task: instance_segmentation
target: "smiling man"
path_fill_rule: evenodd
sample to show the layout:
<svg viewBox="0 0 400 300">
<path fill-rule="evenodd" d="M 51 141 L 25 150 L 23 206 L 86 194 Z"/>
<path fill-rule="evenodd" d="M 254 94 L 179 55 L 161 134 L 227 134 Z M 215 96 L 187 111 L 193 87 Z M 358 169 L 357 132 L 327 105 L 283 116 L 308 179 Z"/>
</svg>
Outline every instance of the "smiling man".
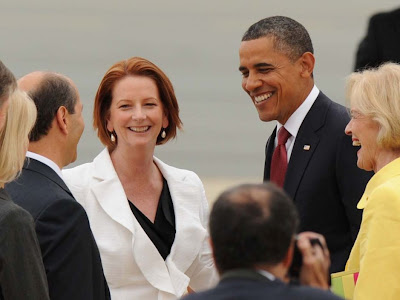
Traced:
<svg viewBox="0 0 400 300">
<path fill-rule="evenodd" d="M 243 76 L 242 87 L 249 95 L 262 121 L 277 121 L 277 125 L 267 142 L 264 175 L 264 181 L 270 180 L 283 187 L 294 200 L 301 219 L 300 231 L 313 231 L 323 234 L 326 238 L 331 255 L 331 271 L 339 271 L 343 269 L 358 232 L 361 220 L 361 211 L 355 207 L 371 174 L 356 168 L 356 154 L 357 148 L 352 146 L 351 138 L 345 135 L 344 129 L 349 120 L 349 115 L 344 107 L 332 101 L 319 90 L 314 83 L 313 73 L 315 61 L 311 39 L 306 29 L 296 21 L 287 17 L 277 16 L 261 20 L 251 26 L 243 36 L 239 51 L 240 61 L 239 69 Z"/>
</svg>

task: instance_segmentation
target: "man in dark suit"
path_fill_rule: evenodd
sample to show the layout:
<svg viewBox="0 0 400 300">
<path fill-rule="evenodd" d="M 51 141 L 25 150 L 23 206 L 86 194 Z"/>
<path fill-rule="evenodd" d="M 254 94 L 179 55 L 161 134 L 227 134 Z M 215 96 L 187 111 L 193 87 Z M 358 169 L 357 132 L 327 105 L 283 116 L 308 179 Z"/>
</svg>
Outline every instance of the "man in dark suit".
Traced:
<svg viewBox="0 0 400 300">
<path fill-rule="evenodd" d="M 392 11 L 380 13 L 374 15 L 370 18 L 369 22 L 367 35 L 365 37 L 360 43 L 357 52 L 356 56 L 355 71 L 360 71 L 371 66 L 372 68 L 377 67 L 383 63 L 388 61 L 400 63 L 400 7 Z"/>
<path fill-rule="evenodd" d="M 299 212 L 301 221 L 300 230 L 318 232 L 325 236 L 331 255 L 331 272 L 342 271 L 358 232 L 361 220 L 361 212 L 356 206 L 371 175 L 357 168 L 356 148 L 352 146 L 352 139 L 343 132 L 349 120 L 349 115 L 344 107 L 332 101 L 314 86 L 313 72 L 315 60 L 312 43 L 308 33 L 302 25 L 287 17 L 277 16 L 264 19 L 252 25 L 244 35 L 240 47 L 240 70 L 243 74 L 242 87 L 250 96 L 262 121 L 277 120 L 277 127 L 267 141 L 264 180 L 274 181 L 284 189 L 294 201 Z M 272 160 L 274 151 L 279 159 Z M 280 147 L 276 147 L 281 137 Z"/>
<path fill-rule="evenodd" d="M 38 112 L 38 119 L 30 135 L 29 149 L 26 161 L 20 177 L 5 187 L 7 191 L 16 203 L 31 213 L 35 222 L 35 227 L 39 242 L 48 282 L 50 298 L 54 300 L 64 299 L 69 300 L 89 300 L 110 299 L 108 287 L 104 276 L 99 252 L 90 228 L 87 216 L 83 208 L 76 201 L 62 179 L 61 168 L 74 161 L 77 155 L 77 145 L 84 128 L 84 123 L 82 115 L 82 106 L 77 89 L 71 80 L 62 75 L 54 73 L 35 72 L 25 76 L 18 81 L 19 87 L 27 92 L 36 104 Z"/>
<path fill-rule="evenodd" d="M 294 204 L 284 192 L 271 183 L 264 184 L 249 184 L 235 187 L 222 193 L 216 201 L 211 212 L 209 226 L 215 264 L 221 276 L 220 283 L 213 289 L 196 294 L 189 295 L 185 300 L 199 300 L 204 299 L 211 300 L 234 299 L 239 300 L 250 299 L 296 300 L 308 299 L 329 300 L 340 299 L 324 289 L 329 290 L 327 279 L 329 264 L 329 254 L 322 236 L 309 232 L 300 234 L 297 244 L 303 256 L 304 264 L 301 271 L 300 282 L 317 288 L 287 284 L 287 275 L 294 251 L 295 234 L 298 223 L 298 216 Z M 310 246 L 310 237 L 316 238 L 321 242 L 321 246 Z"/>
</svg>

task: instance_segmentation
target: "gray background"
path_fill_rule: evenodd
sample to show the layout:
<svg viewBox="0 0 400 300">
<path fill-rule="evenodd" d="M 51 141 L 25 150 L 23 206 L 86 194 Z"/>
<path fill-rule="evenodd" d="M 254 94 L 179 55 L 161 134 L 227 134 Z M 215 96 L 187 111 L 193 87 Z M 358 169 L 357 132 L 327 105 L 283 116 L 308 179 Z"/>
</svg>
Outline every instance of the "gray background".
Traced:
<svg viewBox="0 0 400 300">
<path fill-rule="evenodd" d="M 27 1 L 1 1 L 0 12 L 1 59 L 18 77 L 35 70 L 48 70 L 60 72 L 72 78 L 79 88 L 84 107 L 85 130 L 79 145 L 79 158 L 74 165 L 89 161 L 103 148 L 92 129 L 92 117 L 93 101 L 98 85 L 106 70 L 115 62 L 133 56 L 142 56 L 152 61 L 164 70 L 174 84 L 181 110 L 181 117 L 184 123 L 184 131 L 180 133 L 177 140 L 156 148 L 156 155 L 171 165 L 196 171 L 202 178 L 261 178 L 264 156 L 264 146 L 274 124 L 261 122 L 249 98 L 241 89 L 241 76 L 238 70 L 238 49 L 242 34 L 253 23 L 267 16 L 284 15 L 294 18 L 308 29 L 314 44 L 316 60 L 315 79 L 318 87 L 337 102 L 344 103 L 344 78 L 353 70 L 355 50 L 366 31 L 369 16 L 375 12 L 392 9 L 399 5 L 398 1 L 381 0 L 295 1 L 251 1 L 213 0 L 191 1 L 178 0 L 160 1 Z"/>
</svg>

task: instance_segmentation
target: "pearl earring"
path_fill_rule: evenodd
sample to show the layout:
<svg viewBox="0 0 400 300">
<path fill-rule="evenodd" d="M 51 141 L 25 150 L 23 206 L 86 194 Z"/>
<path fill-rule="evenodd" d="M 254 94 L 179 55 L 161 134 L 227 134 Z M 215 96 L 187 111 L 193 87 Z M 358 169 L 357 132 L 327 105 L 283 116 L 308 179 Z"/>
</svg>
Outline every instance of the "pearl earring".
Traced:
<svg viewBox="0 0 400 300">
<path fill-rule="evenodd" d="M 115 143 L 116 139 L 113 133 L 111 133 L 110 139 L 112 143 Z"/>
<path fill-rule="evenodd" d="M 166 133 L 164 127 L 163 130 L 161 134 L 161 138 L 165 139 L 164 138 L 166 137 Z"/>
</svg>

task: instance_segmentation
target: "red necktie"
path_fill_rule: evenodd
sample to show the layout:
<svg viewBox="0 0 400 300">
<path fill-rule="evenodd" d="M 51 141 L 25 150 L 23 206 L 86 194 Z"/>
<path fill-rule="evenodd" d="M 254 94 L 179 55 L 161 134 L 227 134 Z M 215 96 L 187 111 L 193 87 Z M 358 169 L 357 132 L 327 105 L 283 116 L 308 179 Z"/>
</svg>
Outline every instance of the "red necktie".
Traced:
<svg viewBox="0 0 400 300">
<path fill-rule="evenodd" d="M 292 135 L 282 126 L 278 133 L 278 144 L 273 153 L 271 163 L 270 176 L 270 180 L 278 185 L 278 186 L 283 187 L 286 172 L 287 168 L 287 153 L 285 145 L 288 139 Z"/>
</svg>

